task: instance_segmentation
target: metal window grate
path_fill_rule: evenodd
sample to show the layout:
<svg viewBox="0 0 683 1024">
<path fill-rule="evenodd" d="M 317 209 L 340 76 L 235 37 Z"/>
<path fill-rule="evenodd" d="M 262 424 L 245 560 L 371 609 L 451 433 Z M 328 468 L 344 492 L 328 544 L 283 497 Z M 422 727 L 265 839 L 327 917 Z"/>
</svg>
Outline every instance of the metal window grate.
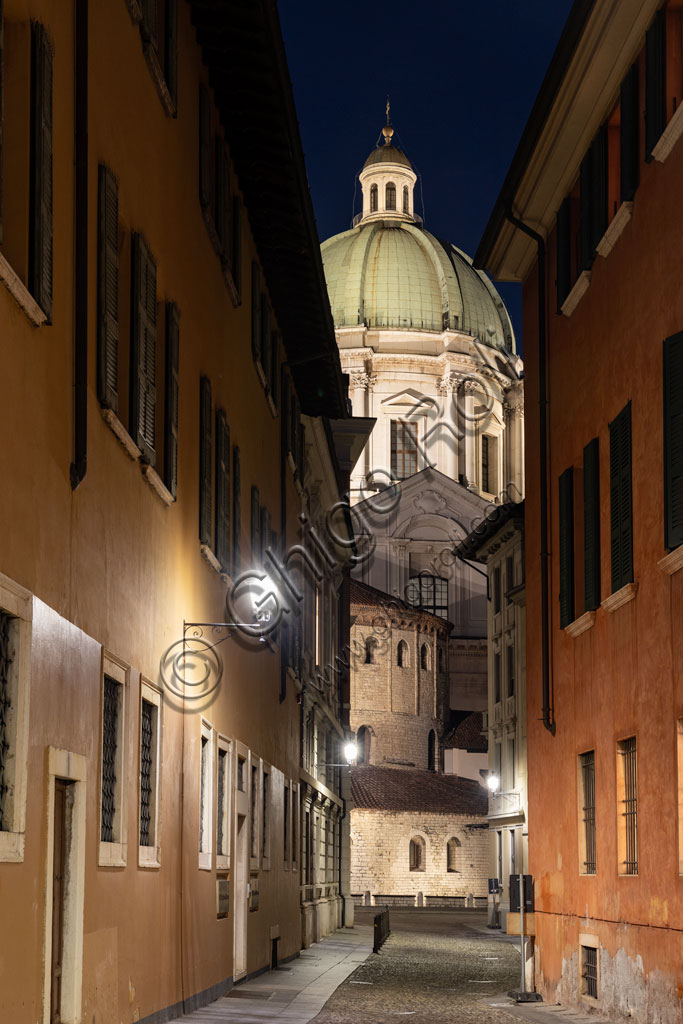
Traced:
<svg viewBox="0 0 683 1024">
<path fill-rule="evenodd" d="M 141 737 L 140 772 L 140 845 L 145 847 L 152 846 L 151 827 L 152 783 L 153 759 L 152 749 L 153 729 L 153 705 L 146 700 L 142 700 L 141 711 Z"/>
<path fill-rule="evenodd" d="M 625 825 L 625 874 L 638 874 L 637 823 L 637 787 L 636 764 L 636 737 L 631 737 L 619 743 L 619 751 L 623 759 L 623 774 L 624 782 L 622 802 L 624 806 L 623 814 Z"/>
<path fill-rule="evenodd" d="M 595 756 L 593 750 L 580 755 L 583 789 L 583 815 L 585 846 L 585 853 L 584 868 L 586 874 L 596 874 L 596 841 L 595 818 Z"/>
<path fill-rule="evenodd" d="M 11 708 L 10 689 L 10 671 L 14 655 L 11 640 L 11 628 L 12 616 L 0 611 L 0 831 L 5 830 L 4 815 L 4 805 L 8 786 L 5 778 L 6 762 L 10 746 L 9 733 L 9 717 Z"/>
<path fill-rule="evenodd" d="M 227 751 L 220 750 L 218 760 L 217 805 L 217 855 L 225 855 L 224 843 L 225 841 L 224 819 L 225 785 L 226 777 L 227 755 Z"/>
<path fill-rule="evenodd" d="M 101 842 L 114 842 L 114 821 L 116 809 L 116 767 L 118 744 L 119 686 L 116 681 L 105 675 L 104 680 L 102 751 L 101 810 Z"/>
<path fill-rule="evenodd" d="M 598 951 L 596 947 L 582 946 L 582 967 L 583 989 L 584 994 L 596 999 L 598 998 L 598 958 L 597 960 Z"/>
</svg>

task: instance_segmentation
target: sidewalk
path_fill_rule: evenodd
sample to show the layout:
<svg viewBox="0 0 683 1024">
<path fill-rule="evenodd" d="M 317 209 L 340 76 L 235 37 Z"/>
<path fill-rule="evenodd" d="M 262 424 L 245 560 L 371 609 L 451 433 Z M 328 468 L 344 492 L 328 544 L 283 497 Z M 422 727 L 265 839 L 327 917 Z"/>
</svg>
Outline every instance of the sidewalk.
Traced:
<svg viewBox="0 0 683 1024">
<path fill-rule="evenodd" d="M 301 952 L 300 956 L 274 971 L 268 971 L 248 981 L 238 984 L 224 997 L 190 1014 L 175 1019 L 171 1024 L 255 1024 L 270 1021 L 285 1024 L 308 1024 L 318 1013 L 335 990 L 372 953 L 373 929 L 367 925 L 357 925 L 352 929 L 342 929 Z"/>
</svg>

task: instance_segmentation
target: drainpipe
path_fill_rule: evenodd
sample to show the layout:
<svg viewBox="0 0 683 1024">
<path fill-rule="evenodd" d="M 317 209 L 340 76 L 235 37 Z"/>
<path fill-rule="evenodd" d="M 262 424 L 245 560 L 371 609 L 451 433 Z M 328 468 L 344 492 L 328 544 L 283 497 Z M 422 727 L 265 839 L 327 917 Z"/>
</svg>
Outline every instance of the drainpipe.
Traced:
<svg viewBox="0 0 683 1024">
<path fill-rule="evenodd" d="M 541 563 L 541 621 L 542 639 L 542 724 L 554 736 L 556 728 L 554 710 L 551 704 L 549 644 L 549 611 L 548 604 L 549 582 L 548 519 L 547 423 L 547 330 L 545 266 L 545 243 L 543 237 L 514 215 L 511 206 L 506 209 L 506 218 L 513 225 L 535 241 L 538 252 L 538 312 L 539 334 L 539 359 L 540 495 Z"/>
<path fill-rule="evenodd" d="M 88 306 L 88 133 L 88 0 L 76 0 L 75 51 L 75 282 L 74 309 L 74 459 L 70 467 L 70 480 L 72 491 L 76 489 L 84 478 L 87 468 L 87 378 Z"/>
</svg>

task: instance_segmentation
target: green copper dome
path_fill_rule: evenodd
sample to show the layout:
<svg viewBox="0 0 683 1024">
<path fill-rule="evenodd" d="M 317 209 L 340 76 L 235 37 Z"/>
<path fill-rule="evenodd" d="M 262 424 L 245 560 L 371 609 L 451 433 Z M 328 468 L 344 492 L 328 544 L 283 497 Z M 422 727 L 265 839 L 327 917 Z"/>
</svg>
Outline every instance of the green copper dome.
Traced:
<svg viewBox="0 0 683 1024">
<path fill-rule="evenodd" d="M 502 350 L 515 351 L 514 335 L 508 314 L 500 297 L 487 277 L 473 267 L 471 259 L 450 243 L 441 241 L 412 221 L 374 219 L 324 241 L 321 248 L 331 308 L 336 327 L 363 325 L 372 328 L 406 329 L 440 332 L 448 329 L 459 331 L 477 338 L 483 343 Z"/>
</svg>

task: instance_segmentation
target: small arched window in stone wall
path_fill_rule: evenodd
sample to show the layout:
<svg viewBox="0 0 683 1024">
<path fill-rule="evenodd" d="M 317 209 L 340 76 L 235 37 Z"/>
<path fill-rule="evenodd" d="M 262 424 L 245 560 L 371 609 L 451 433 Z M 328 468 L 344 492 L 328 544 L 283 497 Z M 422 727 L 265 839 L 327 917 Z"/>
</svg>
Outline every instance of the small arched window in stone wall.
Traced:
<svg viewBox="0 0 683 1024">
<path fill-rule="evenodd" d="M 361 726 L 357 731 L 356 735 L 357 757 L 357 764 L 369 763 L 370 759 L 370 732 L 367 727 Z"/>
<path fill-rule="evenodd" d="M 378 646 L 376 638 L 372 637 L 368 637 L 365 642 L 365 664 L 376 664 L 377 645 Z"/>
<path fill-rule="evenodd" d="M 401 640 L 398 645 L 397 652 L 397 666 L 400 667 L 405 668 L 410 666 L 410 657 L 408 644 L 405 640 Z"/>
<path fill-rule="evenodd" d="M 403 190 L 403 212 L 408 215 L 409 212 L 409 190 L 407 185 L 404 185 Z"/>
<path fill-rule="evenodd" d="M 392 182 L 388 182 L 386 186 L 386 195 L 385 210 L 396 210 L 396 185 Z"/>
<path fill-rule="evenodd" d="M 370 212 L 376 212 L 378 208 L 378 188 L 377 184 L 372 184 L 370 192 Z"/>
<path fill-rule="evenodd" d="M 421 668 L 424 670 L 428 670 L 430 667 L 430 647 L 426 644 L 422 644 L 420 652 L 420 658 Z"/>
<path fill-rule="evenodd" d="M 460 840 L 456 837 L 451 837 L 447 843 L 447 872 L 454 872 L 458 871 L 458 851 L 461 846 Z"/>
<path fill-rule="evenodd" d="M 409 849 L 409 865 L 410 871 L 425 871 L 425 842 L 423 838 L 419 836 L 415 836 L 410 840 Z"/>
<path fill-rule="evenodd" d="M 431 730 L 428 737 L 428 770 L 434 772 L 436 769 L 436 735 L 434 730 Z"/>
</svg>

